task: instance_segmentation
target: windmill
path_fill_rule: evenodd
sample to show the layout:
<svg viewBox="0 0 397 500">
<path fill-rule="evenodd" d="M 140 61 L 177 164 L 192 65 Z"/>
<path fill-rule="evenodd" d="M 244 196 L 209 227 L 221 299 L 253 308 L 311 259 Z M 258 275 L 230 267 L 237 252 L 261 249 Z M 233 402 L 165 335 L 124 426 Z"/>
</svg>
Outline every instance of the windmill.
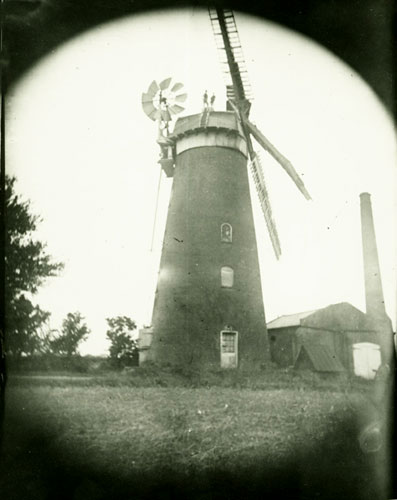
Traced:
<svg viewBox="0 0 397 500">
<path fill-rule="evenodd" d="M 161 149 L 160 164 L 168 177 L 174 177 L 164 238 L 156 293 L 153 310 L 150 347 L 145 358 L 161 364 L 192 366 L 196 368 L 210 367 L 235 368 L 239 367 L 258 368 L 269 359 L 268 344 L 256 240 L 246 161 L 250 160 L 251 170 L 276 257 L 280 257 L 281 249 L 272 214 L 259 156 L 254 150 L 251 136 L 278 161 L 306 197 L 310 198 L 301 180 L 288 160 L 284 158 L 248 118 L 252 99 L 238 34 L 233 14 L 231 10 L 209 9 L 210 18 L 226 77 L 227 111 L 214 111 L 205 94 L 202 113 L 178 118 L 171 133 L 169 127 L 172 116 L 181 110 L 186 94 L 177 94 L 183 88 L 179 84 L 172 86 L 169 78 L 159 84 L 153 82 L 142 96 L 142 107 L 150 119 L 158 121 L 159 135 L 157 140 Z M 170 96 L 165 96 L 166 89 L 170 89 Z"/>
</svg>

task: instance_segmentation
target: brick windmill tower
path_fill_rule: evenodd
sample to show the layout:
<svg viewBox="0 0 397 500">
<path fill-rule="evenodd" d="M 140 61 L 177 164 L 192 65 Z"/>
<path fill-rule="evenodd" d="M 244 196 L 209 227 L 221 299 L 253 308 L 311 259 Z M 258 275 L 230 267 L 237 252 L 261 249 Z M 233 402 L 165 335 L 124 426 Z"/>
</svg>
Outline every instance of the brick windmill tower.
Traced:
<svg viewBox="0 0 397 500">
<path fill-rule="evenodd" d="M 250 160 L 251 170 L 276 256 L 281 254 L 279 241 L 274 223 L 258 154 L 254 151 L 251 136 L 280 163 L 306 197 L 310 198 L 301 180 L 288 160 L 279 153 L 248 118 L 251 94 L 233 12 L 221 9 L 210 9 L 209 13 L 221 59 L 226 69 L 227 111 L 214 111 L 205 94 L 203 112 L 176 120 L 173 132 L 168 131 L 171 116 L 183 110 L 186 94 L 180 94 L 182 84 L 172 85 L 169 78 L 158 84 L 154 81 L 142 96 L 143 109 L 150 118 L 158 122 L 161 153 L 160 164 L 167 176 L 174 178 L 168 212 L 150 333 L 151 341 L 145 358 L 160 364 L 182 365 L 196 367 L 257 368 L 268 360 L 267 336 L 256 241 L 246 160 Z"/>
</svg>

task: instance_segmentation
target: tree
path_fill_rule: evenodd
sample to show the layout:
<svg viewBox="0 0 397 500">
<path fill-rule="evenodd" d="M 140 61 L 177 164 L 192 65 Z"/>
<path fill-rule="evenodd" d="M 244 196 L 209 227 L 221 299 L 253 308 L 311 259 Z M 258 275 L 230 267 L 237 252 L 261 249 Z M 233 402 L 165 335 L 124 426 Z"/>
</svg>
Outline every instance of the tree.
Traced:
<svg viewBox="0 0 397 500">
<path fill-rule="evenodd" d="M 6 319 L 8 325 L 13 325 L 12 333 L 7 329 L 7 339 L 10 351 L 19 358 L 22 353 L 31 356 L 34 354 L 42 351 L 42 340 L 40 334 L 41 326 L 50 318 L 50 313 L 42 310 L 39 306 L 35 305 L 22 294 L 15 299 L 8 308 L 8 312 Z"/>
<path fill-rule="evenodd" d="M 23 354 L 31 354 L 33 350 L 37 348 L 37 341 L 35 337 L 39 327 L 48 319 L 49 313 L 32 303 L 31 299 L 48 277 L 56 276 L 63 267 L 61 263 L 53 261 L 51 256 L 46 253 L 46 244 L 34 238 L 34 233 L 40 220 L 39 216 L 31 214 L 29 202 L 23 201 L 15 192 L 15 178 L 6 176 L 4 197 L 5 205 L 5 227 L 6 231 L 5 252 L 5 318 L 7 350 L 18 358 Z"/>
<path fill-rule="evenodd" d="M 136 323 L 128 317 L 124 316 L 118 316 L 113 318 L 107 318 L 108 328 L 106 335 L 111 343 L 109 350 L 109 359 L 111 360 L 112 364 L 118 367 L 137 364 L 138 346 L 137 340 L 133 338 L 132 333 L 136 328 Z"/>
<path fill-rule="evenodd" d="M 69 313 L 62 323 L 61 333 L 56 337 L 50 341 L 51 350 L 54 354 L 58 354 L 69 358 L 77 354 L 77 350 L 81 342 L 87 339 L 90 331 L 86 324 L 82 322 L 85 320 L 79 312 Z"/>
</svg>

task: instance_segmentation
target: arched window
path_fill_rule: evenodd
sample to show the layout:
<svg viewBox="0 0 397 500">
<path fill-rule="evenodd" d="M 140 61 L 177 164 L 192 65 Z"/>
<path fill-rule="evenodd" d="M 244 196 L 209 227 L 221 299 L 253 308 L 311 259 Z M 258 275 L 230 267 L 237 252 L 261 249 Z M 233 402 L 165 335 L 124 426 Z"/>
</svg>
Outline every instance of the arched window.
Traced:
<svg viewBox="0 0 397 500">
<path fill-rule="evenodd" d="M 232 241 L 232 226 L 228 223 L 223 223 L 221 226 L 221 241 L 231 243 Z"/>
<path fill-rule="evenodd" d="M 233 287 L 234 281 L 234 272 L 232 268 L 225 266 L 221 268 L 221 286 L 224 287 L 229 288 Z"/>
</svg>

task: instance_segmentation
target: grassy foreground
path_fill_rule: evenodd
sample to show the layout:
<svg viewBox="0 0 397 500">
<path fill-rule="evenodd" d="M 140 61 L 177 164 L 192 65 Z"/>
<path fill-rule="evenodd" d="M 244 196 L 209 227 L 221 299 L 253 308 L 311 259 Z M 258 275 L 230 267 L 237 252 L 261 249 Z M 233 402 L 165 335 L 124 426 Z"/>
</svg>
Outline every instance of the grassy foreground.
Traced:
<svg viewBox="0 0 397 500">
<path fill-rule="evenodd" d="M 199 384 L 189 379 L 160 376 L 163 384 L 157 383 L 152 374 L 138 373 L 97 377 L 51 376 L 11 377 L 8 390 L 0 490 L 3 498 L 74 498 L 78 499 L 121 498 L 273 498 L 283 493 L 292 498 L 342 498 L 370 500 L 379 498 L 379 455 L 369 456 L 360 452 L 357 441 L 357 434 L 362 421 L 371 417 L 367 410 L 371 407 L 365 391 L 343 387 L 311 377 L 310 382 L 287 375 L 273 378 L 267 389 L 260 377 L 234 376 L 218 379 L 219 385 Z"/>
</svg>

